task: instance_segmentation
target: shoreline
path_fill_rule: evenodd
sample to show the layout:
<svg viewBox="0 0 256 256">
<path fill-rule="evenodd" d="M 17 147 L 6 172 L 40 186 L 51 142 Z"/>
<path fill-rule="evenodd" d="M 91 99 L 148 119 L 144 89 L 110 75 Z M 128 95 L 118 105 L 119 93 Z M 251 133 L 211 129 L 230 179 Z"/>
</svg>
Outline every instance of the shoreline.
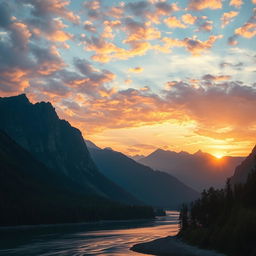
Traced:
<svg viewBox="0 0 256 256">
<path fill-rule="evenodd" d="M 209 250 L 203 249 L 198 248 L 198 247 L 187 244 L 179 239 L 175 236 L 169 236 L 162 238 L 158 239 L 148 242 L 136 244 L 129 249 L 135 252 L 148 254 L 162 256 L 226 256 L 224 254 Z"/>
</svg>

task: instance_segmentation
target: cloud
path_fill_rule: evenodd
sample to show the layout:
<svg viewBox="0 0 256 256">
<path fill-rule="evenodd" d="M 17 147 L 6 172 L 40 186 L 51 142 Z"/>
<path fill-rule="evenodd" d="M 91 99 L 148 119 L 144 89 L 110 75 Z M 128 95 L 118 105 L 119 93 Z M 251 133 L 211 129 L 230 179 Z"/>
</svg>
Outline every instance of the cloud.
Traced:
<svg viewBox="0 0 256 256">
<path fill-rule="evenodd" d="M 133 68 L 129 68 L 129 72 L 138 73 L 144 72 L 142 71 L 145 70 L 141 67 L 137 67 Z"/>
<path fill-rule="evenodd" d="M 9 26 L 10 25 L 12 21 L 11 20 L 11 10 L 9 4 L 5 2 L 1 2 L 0 5 L 0 27 L 4 27 L 4 28 Z"/>
<path fill-rule="evenodd" d="M 239 8 L 244 4 L 243 0 L 230 0 L 230 4 L 228 5 L 233 6 L 234 6 L 238 8 Z"/>
<path fill-rule="evenodd" d="M 221 81 L 226 81 L 231 79 L 231 76 L 227 75 L 220 75 L 216 76 L 209 74 L 207 74 L 203 76 L 202 79 L 203 80 L 208 81 L 212 81 L 216 82 Z"/>
<path fill-rule="evenodd" d="M 12 33 L 11 35 L 13 43 L 14 41 L 15 43 L 15 45 L 23 49 L 27 48 L 28 43 L 31 36 L 32 35 L 28 28 L 29 27 L 25 24 L 20 22 L 15 22 L 10 25 L 10 29 Z"/>
<path fill-rule="evenodd" d="M 236 46 L 238 43 L 237 39 L 237 35 L 234 35 L 228 38 L 228 44 L 231 46 Z"/>
<path fill-rule="evenodd" d="M 92 1 L 87 1 L 84 3 L 84 7 L 90 10 L 96 10 L 100 9 L 101 5 L 101 2 L 98 0 L 90 0 Z"/>
<path fill-rule="evenodd" d="M 217 40 L 223 37 L 222 35 L 213 35 L 209 37 L 208 40 L 204 41 L 198 40 L 200 39 L 192 38 L 186 38 L 183 40 L 184 46 L 185 44 L 186 49 L 194 55 L 199 55 L 203 52 L 207 50 L 211 49 L 216 40 Z"/>
<path fill-rule="evenodd" d="M 241 68 L 244 64 L 245 63 L 239 62 L 235 64 L 228 62 L 221 62 L 220 65 L 221 68 L 229 67 L 234 68 L 238 70 L 241 69 Z"/>
<path fill-rule="evenodd" d="M 169 17 L 164 20 L 165 24 L 169 27 L 180 28 L 186 28 L 186 25 L 184 24 L 174 16 L 171 16 Z"/>
<path fill-rule="evenodd" d="M 255 36 L 256 34 L 256 8 L 254 8 L 253 11 L 253 15 L 249 18 L 248 22 L 246 22 L 243 26 L 236 29 L 235 30 L 235 35 L 239 35 L 246 38 L 251 38 Z"/>
<path fill-rule="evenodd" d="M 141 41 L 157 39 L 161 37 L 161 32 L 152 26 L 148 23 L 145 23 L 137 22 L 130 18 L 126 18 L 124 22 L 124 30 L 127 34 L 128 35 L 126 39 L 122 42 L 127 43 L 131 43 L 137 41 Z"/>
<path fill-rule="evenodd" d="M 207 8 L 212 9 L 218 9 L 222 8 L 222 0 L 189 0 L 188 8 L 192 10 L 198 10 L 196 11 L 202 10 Z"/>
<path fill-rule="evenodd" d="M 223 37 L 222 35 L 211 35 L 206 41 L 202 41 L 196 38 L 197 37 L 189 38 L 185 38 L 182 40 L 173 38 L 165 37 L 161 40 L 164 44 L 163 46 L 159 46 L 155 47 L 155 49 L 163 52 L 167 52 L 167 53 L 174 47 L 183 47 L 193 55 L 198 56 L 202 54 L 204 52 L 212 48 L 215 42 Z"/>
<path fill-rule="evenodd" d="M 128 50 L 126 46 L 121 47 L 103 37 L 104 34 L 98 37 L 94 36 L 84 38 L 82 41 L 85 45 L 85 50 L 90 51 L 94 51 L 95 53 L 92 57 L 93 60 L 99 62 L 108 62 L 114 59 L 128 59 L 132 57 L 137 56 L 143 55 L 149 50 L 153 48 L 148 41 L 158 39 L 161 37 L 161 32 L 159 31 L 148 23 L 137 22 L 130 18 L 126 18 L 128 19 L 124 19 L 122 29 L 126 34 L 126 38 L 121 42 L 129 46 Z M 112 27 L 117 27 L 121 26 L 121 21 L 108 21 L 104 24 L 111 28 L 111 34 L 112 32 Z"/>
<path fill-rule="evenodd" d="M 208 32 L 212 31 L 213 27 L 213 22 L 208 20 L 206 21 L 200 22 L 200 20 L 198 20 L 198 30 L 196 31 L 203 31 Z"/>
<path fill-rule="evenodd" d="M 197 18 L 197 17 L 190 15 L 192 14 L 187 13 L 187 14 L 182 15 L 182 21 L 187 24 L 194 24 L 196 22 Z"/>
<path fill-rule="evenodd" d="M 78 24 L 80 19 L 79 16 L 75 15 L 72 11 L 68 10 L 67 8 L 70 3 L 70 1 L 55 0 L 25 0 L 24 3 L 28 3 L 33 7 L 32 12 L 32 14 L 36 17 L 44 18 L 44 19 L 51 14 L 57 15 L 66 19 L 74 23 Z"/>
<path fill-rule="evenodd" d="M 251 38 L 255 36 L 256 34 L 256 24 L 252 23 L 247 23 L 245 24 L 241 27 L 236 29 L 235 32 L 236 35 L 239 35 L 246 38 Z"/>
<path fill-rule="evenodd" d="M 94 33 L 97 31 L 96 27 L 94 26 L 92 22 L 87 20 L 87 21 L 84 22 L 84 29 L 87 31 Z"/>
<path fill-rule="evenodd" d="M 224 12 L 221 18 L 222 24 L 222 28 L 223 28 L 230 23 L 233 19 L 235 17 L 238 15 L 238 12 L 234 11 L 229 11 L 231 12 Z"/>
<path fill-rule="evenodd" d="M 131 89 L 116 91 L 106 98 L 103 97 L 98 99 L 76 100 L 79 106 L 70 109 L 72 116 L 65 112 L 66 117 L 74 123 L 79 125 L 82 129 L 90 133 L 100 132 L 106 129 L 113 129 L 137 127 L 148 125 L 160 124 L 166 122 L 175 122 L 175 120 L 180 122 L 191 121 L 196 125 L 194 129 L 195 134 L 213 139 L 230 139 L 236 141 L 254 140 L 256 133 L 256 129 L 252 129 L 256 126 L 256 122 L 251 115 L 254 111 L 256 100 L 256 87 L 247 85 L 240 82 L 228 81 L 228 77 L 205 74 L 202 79 L 211 79 L 211 85 L 209 86 L 202 80 L 198 79 L 198 83 L 196 87 L 191 84 L 184 81 L 169 81 L 170 86 L 161 93 L 161 97 L 149 91 L 140 91 L 135 89 Z"/>
<path fill-rule="evenodd" d="M 231 127 L 231 130 L 220 132 L 222 138 L 236 138 L 247 137 L 248 133 L 246 131 L 248 127 L 253 127 L 256 123 L 252 117 L 251 119 L 250 111 L 253 111 L 253 106 L 256 102 L 256 88 L 254 87 L 244 85 L 240 83 L 232 82 L 226 82 L 221 85 L 205 88 L 202 87 L 194 88 L 183 82 L 176 82 L 170 89 L 169 94 L 167 98 L 172 104 L 178 108 L 182 107 L 183 114 L 189 116 L 189 118 L 198 122 L 198 126 L 210 132 L 216 132 L 216 130 L 225 127 Z M 233 111 L 235 107 L 237 111 Z M 246 130 L 242 127 L 247 127 Z M 256 132 L 254 131 L 254 137 Z M 239 135 L 240 131 L 242 134 Z"/>
</svg>

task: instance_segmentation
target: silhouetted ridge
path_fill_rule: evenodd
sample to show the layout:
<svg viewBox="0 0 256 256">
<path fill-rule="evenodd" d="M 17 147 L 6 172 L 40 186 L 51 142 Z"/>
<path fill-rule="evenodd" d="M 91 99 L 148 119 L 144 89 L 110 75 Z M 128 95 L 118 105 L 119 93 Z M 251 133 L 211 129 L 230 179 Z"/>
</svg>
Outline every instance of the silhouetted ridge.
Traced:
<svg viewBox="0 0 256 256">
<path fill-rule="evenodd" d="M 27 150 L 40 161 L 44 163 L 47 167 L 52 169 L 68 178 L 77 185 L 71 188 L 77 190 L 82 190 L 87 194 L 100 195 L 115 200 L 130 204 L 139 203 L 137 200 L 121 188 L 103 176 L 98 170 L 90 156 L 83 138 L 81 132 L 77 129 L 71 126 L 67 121 L 59 119 L 53 106 L 49 103 L 42 102 L 34 104 L 30 103 L 25 95 L 19 95 L 19 96 L 7 98 L 0 98 L 0 129 L 3 130 L 21 146 Z"/>
<path fill-rule="evenodd" d="M 198 197 L 199 195 L 196 191 L 187 186 L 174 177 L 166 173 L 152 170 L 152 169 L 137 162 L 129 158 L 122 153 L 107 149 L 102 150 L 94 148 L 88 148 L 99 169 L 104 175 L 133 195 L 145 203 L 156 207 L 160 207 L 176 209 L 184 202 L 188 202 Z"/>
<path fill-rule="evenodd" d="M 235 167 L 245 158 L 239 157 L 224 157 L 221 159 L 217 159 L 213 156 L 200 150 L 193 154 L 191 154 L 182 151 L 178 153 L 173 151 L 158 149 L 147 156 L 137 161 L 156 170 L 160 170 L 168 173 L 176 177 L 180 180 L 186 184 L 199 191 L 203 190 L 205 188 L 213 186 L 214 187 L 219 188 L 224 186 L 226 178 L 231 176 Z"/>
<path fill-rule="evenodd" d="M 104 219 L 122 219 L 151 217 L 153 213 L 151 208 L 130 206 L 125 206 L 96 195 L 85 194 L 71 188 L 71 181 L 60 173 L 48 168 L 42 163 L 36 159 L 31 154 L 16 143 L 4 132 L 0 131 L 0 222 L 0 226 L 5 225 L 35 224 L 75 222 Z"/>
<path fill-rule="evenodd" d="M 231 178 L 231 182 L 234 186 L 234 184 L 245 183 L 249 174 L 254 166 L 256 166 L 256 147 L 255 145 L 252 151 L 249 155 L 241 164 L 236 167 L 234 174 Z"/>
</svg>

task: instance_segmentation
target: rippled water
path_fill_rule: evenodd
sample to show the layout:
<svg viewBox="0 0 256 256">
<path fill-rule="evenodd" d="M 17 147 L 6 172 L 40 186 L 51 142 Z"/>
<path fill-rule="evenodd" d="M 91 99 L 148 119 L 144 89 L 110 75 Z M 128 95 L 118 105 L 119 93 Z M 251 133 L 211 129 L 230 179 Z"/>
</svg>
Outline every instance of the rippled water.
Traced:
<svg viewBox="0 0 256 256">
<path fill-rule="evenodd" d="M 38 255 L 42 256 L 59 255 L 63 255 L 67 256 L 72 255 L 102 255 L 114 256 L 129 255 L 143 255 L 128 250 L 131 246 L 137 243 L 149 241 L 161 237 L 172 235 L 176 235 L 178 231 L 178 212 L 169 211 L 166 216 L 153 220 L 121 221 L 115 222 L 102 222 L 86 224 L 80 224 L 58 225 L 34 227 L 25 227 L 4 229 L 0 229 L 0 255 L 15 255 L 33 256 Z"/>
</svg>

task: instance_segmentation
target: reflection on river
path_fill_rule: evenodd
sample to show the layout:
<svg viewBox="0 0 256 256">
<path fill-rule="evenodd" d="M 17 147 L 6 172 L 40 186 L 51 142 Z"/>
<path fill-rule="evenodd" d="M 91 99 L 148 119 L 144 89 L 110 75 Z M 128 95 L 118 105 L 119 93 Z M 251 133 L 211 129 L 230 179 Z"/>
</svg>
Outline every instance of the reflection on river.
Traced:
<svg viewBox="0 0 256 256">
<path fill-rule="evenodd" d="M 57 255 L 89 255 L 106 255 L 110 256 L 133 255 L 144 255 L 138 254 L 129 250 L 131 246 L 137 243 L 149 241 L 161 237 L 172 235 L 176 235 L 178 231 L 178 212 L 169 211 L 166 216 L 153 220 L 121 221 L 115 222 L 102 222 L 86 224 L 80 224 L 58 225 L 34 227 L 22 227 L 16 228 L 0 229 L 0 255 L 15 255 L 33 256 L 38 255 L 42 256 Z"/>
</svg>

